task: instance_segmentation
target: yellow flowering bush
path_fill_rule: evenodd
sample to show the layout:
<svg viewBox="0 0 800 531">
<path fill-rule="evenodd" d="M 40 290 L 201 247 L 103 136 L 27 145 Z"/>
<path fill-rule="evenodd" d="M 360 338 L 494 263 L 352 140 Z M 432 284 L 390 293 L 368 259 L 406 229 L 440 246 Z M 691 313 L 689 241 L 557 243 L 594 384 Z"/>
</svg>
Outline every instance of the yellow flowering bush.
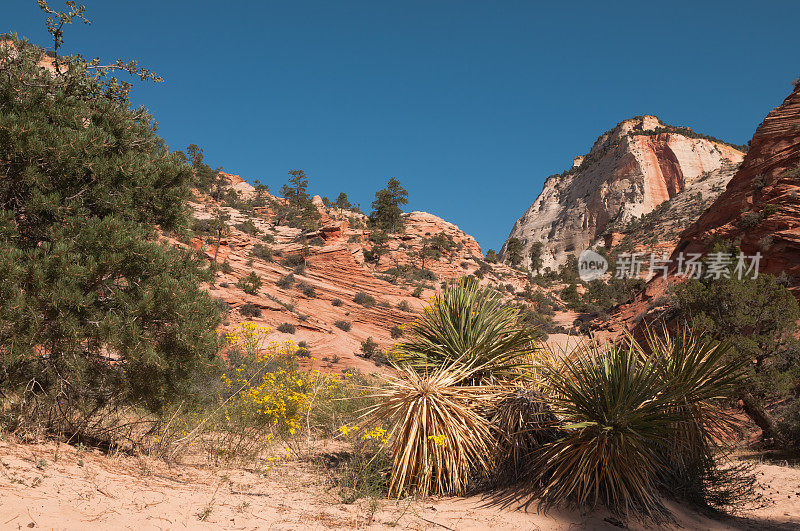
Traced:
<svg viewBox="0 0 800 531">
<path fill-rule="evenodd" d="M 336 471 L 335 477 L 339 495 L 344 503 L 351 503 L 362 496 L 385 496 L 388 488 L 387 478 L 390 461 L 386 445 L 390 436 L 387 430 L 379 426 L 367 430 L 355 425 L 346 424 L 339 427 L 339 434 L 351 443 L 353 450 L 348 459 L 342 463 Z"/>
<path fill-rule="evenodd" d="M 300 369 L 295 356 L 299 347 L 291 341 L 268 341 L 271 328 L 247 322 L 241 324 L 228 334 L 230 368 L 222 377 L 224 386 L 232 400 L 232 407 L 243 419 L 273 428 L 283 434 L 294 435 L 304 428 L 311 428 L 326 433 L 333 433 L 341 421 L 355 416 L 354 411 L 365 393 L 359 390 L 359 376 L 347 372 L 341 376 Z"/>
<path fill-rule="evenodd" d="M 226 334 L 226 340 L 227 344 L 237 346 L 243 348 L 249 355 L 257 354 L 264 348 L 264 343 L 267 337 L 272 331 L 271 327 L 264 325 L 260 325 L 254 322 L 244 322 L 237 326 L 233 330 Z"/>
</svg>

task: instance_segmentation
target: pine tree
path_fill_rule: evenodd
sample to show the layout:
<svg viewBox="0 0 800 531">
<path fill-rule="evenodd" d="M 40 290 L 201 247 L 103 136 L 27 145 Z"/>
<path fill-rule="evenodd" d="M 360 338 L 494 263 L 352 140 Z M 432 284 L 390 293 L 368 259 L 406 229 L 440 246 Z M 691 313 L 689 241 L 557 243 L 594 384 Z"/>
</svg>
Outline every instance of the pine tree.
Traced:
<svg viewBox="0 0 800 531">
<path fill-rule="evenodd" d="M 307 191 L 308 187 L 308 179 L 303 170 L 290 170 L 288 182 L 281 187 L 281 194 L 287 203 L 283 208 L 279 208 L 279 216 L 278 223 L 285 221 L 287 225 L 294 227 L 302 228 L 305 230 L 314 230 L 319 227 L 320 215 L 316 207 L 313 203 Z"/>
<path fill-rule="evenodd" d="M 542 255 L 544 246 L 542 242 L 536 241 L 531 244 L 529 251 L 529 255 L 531 262 L 530 269 L 538 274 L 540 271 L 543 265 Z"/>
<path fill-rule="evenodd" d="M 390 232 L 397 233 L 402 231 L 402 211 L 400 207 L 408 203 L 408 193 L 395 178 L 390 178 L 385 189 L 380 190 L 375 193 L 375 199 L 372 204 L 372 211 L 369 217 L 372 226 L 386 232 Z"/>
<path fill-rule="evenodd" d="M 307 192 L 308 184 L 308 180 L 303 170 L 290 170 L 288 183 L 283 185 L 281 189 L 281 193 L 288 202 L 296 208 L 301 208 L 305 203 L 310 202 L 310 198 Z"/>
<path fill-rule="evenodd" d="M 342 191 L 337 198 L 333 206 L 341 210 L 348 210 L 352 208 L 351 204 L 346 193 Z"/>
<path fill-rule="evenodd" d="M 523 258 L 522 254 L 523 250 L 523 242 L 514 236 L 507 241 L 506 246 L 506 257 L 508 261 L 512 266 L 516 267 L 522 262 Z"/>
<path fill-rule="evenodd" d="M 175 231 L 186 225 L 186 201 L 194 173 L 182 154 L 170 153 L 145 108 L 133 109 L 128 98 L 130 85 L 113 77 L 111 68 L 76 57 L 57 57 L 58 72 L 48 72 L 37 66 L 45 52 L 27 41 L 13 37 L 13 46 L 0 46 L 0 350 L 0 397 L 10 400 L 17 414 L 5 417 L 20 421 L 38 413 L 51 429 L 83 430 L 89 418 L 118 406 L 136 404 L 155 410 L 188 392 L 194 375 L 213 361 L 217 348 L 216 328 L 221 320 L 216 304 L 199 286 L 211 278 L 205 259 L 197 253 L 166 246 L 158 231 Z M 158 77 L 129 65 L 123 69 L 154 79 Z M 53 31 L 56 43 L 61 33 Z"/>
</svg>

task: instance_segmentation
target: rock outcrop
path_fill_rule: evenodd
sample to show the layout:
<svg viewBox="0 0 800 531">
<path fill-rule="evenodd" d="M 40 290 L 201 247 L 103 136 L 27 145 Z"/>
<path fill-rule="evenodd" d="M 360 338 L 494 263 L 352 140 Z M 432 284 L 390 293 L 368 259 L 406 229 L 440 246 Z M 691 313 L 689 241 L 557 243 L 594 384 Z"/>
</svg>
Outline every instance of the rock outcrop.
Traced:
<svg viewBox="0 0 800 531">
<path fill-rule="evenodd" d="M 750 142 L 750 147 L 739 169 L 729 182 L 727 188 L 699 218 L 696 222 L 682 233 L 671 255 L 673 266 L 668 277 L 658 276 L 649 282 L 633 301 L 618 308 L 608 321 L 598 325 L 601 334 L 612 337 L 652 320 L 661 313 L 659 302 L 670 286 L 684 280 L 676 271 L 677 258 L 680 253 L 708 253 L 717 242 L 726 241 L 738 245 L 744 254 L 750 256 L 760 253 L 759 274 L 783 275 L 794 295 L 800 300 L 800 84 L 781 104 L 770 112 L 759 126 Z"/>
<path fill-rule="evenodd" d="M 752 255 L 759 251 L 763 256 L 760 266 L 760 272 L 778 275 L 782 273 L 794 279 L 795 293 L 800 296 L 797 285 L 800 280 L 800 85 L 797 85 L 783 103 L 769 113 L 757 129 L 750 143 L 750 148 L 739 170 L 713 205 L 682 236 L 674 252 L 708 252 L 715 241 L 726 240 L 737 243 L 745 254 Z"/>
<path fill-rule="evenodd" d="M 689 129 L 667 126 L 653 116 L 643 116 L 624 121 L 598 138 L 587 155 L 576 157 L 571 170 L 548 178 L 539 197 L 515 224 L 508 238 L 519 238 L 524 244 L 524 265 L 528 264 L 527 250 L 533 242 L 540 241 L 544 244 L 543 261 L 545 267 L 555 268 L 564 262 L 568 254 L 577 254 L 601 240 L 605 233 L 616 227 L 622 227 L 632 219 L 651 212 L 659 205 L 701 182 L 732 176 L 734 167 L 744 158 L 742 151 L 723 142 L 696 134 Z M 501 257 L 506 257 L 506 243 L 501 251 Z"/>
<path fill-rule="evenodd" d="M 322 227 L 312 232 L 277 224 L 269 206 L 255 208 L 251 211 L 236 209 L 198 193 L 190 206 L 197 221 L 197 235 L 190 243 L 220 265 L 215 282 L 207 287 L 210 294 L 221 301 L 228 310 L 225 331 L 246 320 L 276 327 L 283 323 L 295 325 L 295 333 L 273 332 L 272 339 L 304 341 L 312 354 L 303 362 L 306 366 L 328 371 L 341 371 L 352 367 L 367 372 L 380 370 L 373 361 L 359 355 L 361 342 L 370 337 L 386 350 L 398 339 L 391 336 L 392 327 L 407 324 L 418 316 L 430 296 L 440 288 L 442 282 L 473 274 L 480 276 L 482 284 L 491 284 L 511 296 L 523 290 L 527 281 L 525 275 L 503 264 L 487 264 L 474 237 L 466 234 L 455 225 L 426 212 L 413 212 L 403 215 L 405 232 L 390 235 L 378 260 L 365 258 L 375 247 L 364 215 L 358 212 L 325 207 L 321 200 L 313 200 L 320 212 Z M 220 239 L 205 228 L 201 220 L 210 220 L 218 210 L 227 215 L 227 233 Z M 254 188 L 238 176 L 222 173 L 228 187 L 242 198 L 253 196 Z M 263 284 L 255 294 L 246 294 L 236 283 L 252 272 L 259 276 Z M 431 248 L 432 241 L 441 244 L 436 253 L 427 253 L 423 270 L 420 251 Z M 374 303 L 365 305 L 356 302 L 356 294 L 366 294 L 374 299 Z M 269 195 L 269 201 L 284 201 Z"/>
</svg>

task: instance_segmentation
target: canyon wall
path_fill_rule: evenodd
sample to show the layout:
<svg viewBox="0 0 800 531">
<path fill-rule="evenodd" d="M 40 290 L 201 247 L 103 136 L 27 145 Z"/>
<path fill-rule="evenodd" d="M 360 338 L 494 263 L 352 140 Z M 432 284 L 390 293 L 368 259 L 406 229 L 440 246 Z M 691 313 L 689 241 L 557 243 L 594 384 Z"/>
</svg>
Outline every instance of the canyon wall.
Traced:
<svg viewBox="0 0 800 531">
<path fill-rule="evenodd" d="M 653 116 L 643 116 L 624 121 L 598 138 L 587 155 L 576 157 L 571 170 L 548 178 L 539 197 L 514 225 L 508 238 L 519 238 L 524 244 L 524 266 L 530 263 L 527 251 L 533 242 L 540 241 L 544 243 L 543 261 L 545 267 L 557 268 L 569 254 L 577 254 L 591 246 L 615 227 L 622 227 L 632 219 L 651 212 L 659 205 L 702 181 L 719 179 L 721 174 L 730 179 L 736 166 L 743 159 L 743 153 L 731 145 L 695 134 L 690 129 L 667 126 Z M 501 251 L 501 257 L 506 258 L 507 239 Z"/>
</svg>

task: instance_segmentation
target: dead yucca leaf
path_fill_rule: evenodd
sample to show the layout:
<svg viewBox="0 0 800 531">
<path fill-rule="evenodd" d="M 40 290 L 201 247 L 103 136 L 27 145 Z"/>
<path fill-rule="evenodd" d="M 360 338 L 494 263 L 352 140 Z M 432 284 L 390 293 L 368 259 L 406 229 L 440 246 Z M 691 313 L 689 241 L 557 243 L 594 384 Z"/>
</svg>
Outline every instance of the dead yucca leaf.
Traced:
<svg viewBox="0 0 800 531">
<path fill-rule="evenodd" d="M 374 396 L 380 403 L 367 413 L 371 423 L 389 426 L 393 464 L 390 485 L 390 495 L 414 494 L 424 496 L 431 494 L 444 495 L 455 495 L 463 493 L 473 475 L 486 473 L 492 465 L 495 440 L 490 422 L 480 414 L 479 410 L 495 402 L 502 393 L 498 387 L 481 385 L 462 385 L 476 372 L 484 369 L 457 361 L 426 373 L 417 371 L 408 366 L 399 366 L 400 376 L 386 378 L 386 387 L 376 389 Z"/>
<path fill-rule="evenodd" d="M 533 388 L 520 386 L 498 402 L 490 417 L 492 425 L 497 429 L 498 441 L 498 451 L 496 457 L 495 473 L 491 481 L 491 485 L 509 485 L 516 481 L 531 465 L 531 461 L 544 444 L 557 440 L 561 434 L 558 428 L 558 420 L 541 394 Z"/>
</svg>

